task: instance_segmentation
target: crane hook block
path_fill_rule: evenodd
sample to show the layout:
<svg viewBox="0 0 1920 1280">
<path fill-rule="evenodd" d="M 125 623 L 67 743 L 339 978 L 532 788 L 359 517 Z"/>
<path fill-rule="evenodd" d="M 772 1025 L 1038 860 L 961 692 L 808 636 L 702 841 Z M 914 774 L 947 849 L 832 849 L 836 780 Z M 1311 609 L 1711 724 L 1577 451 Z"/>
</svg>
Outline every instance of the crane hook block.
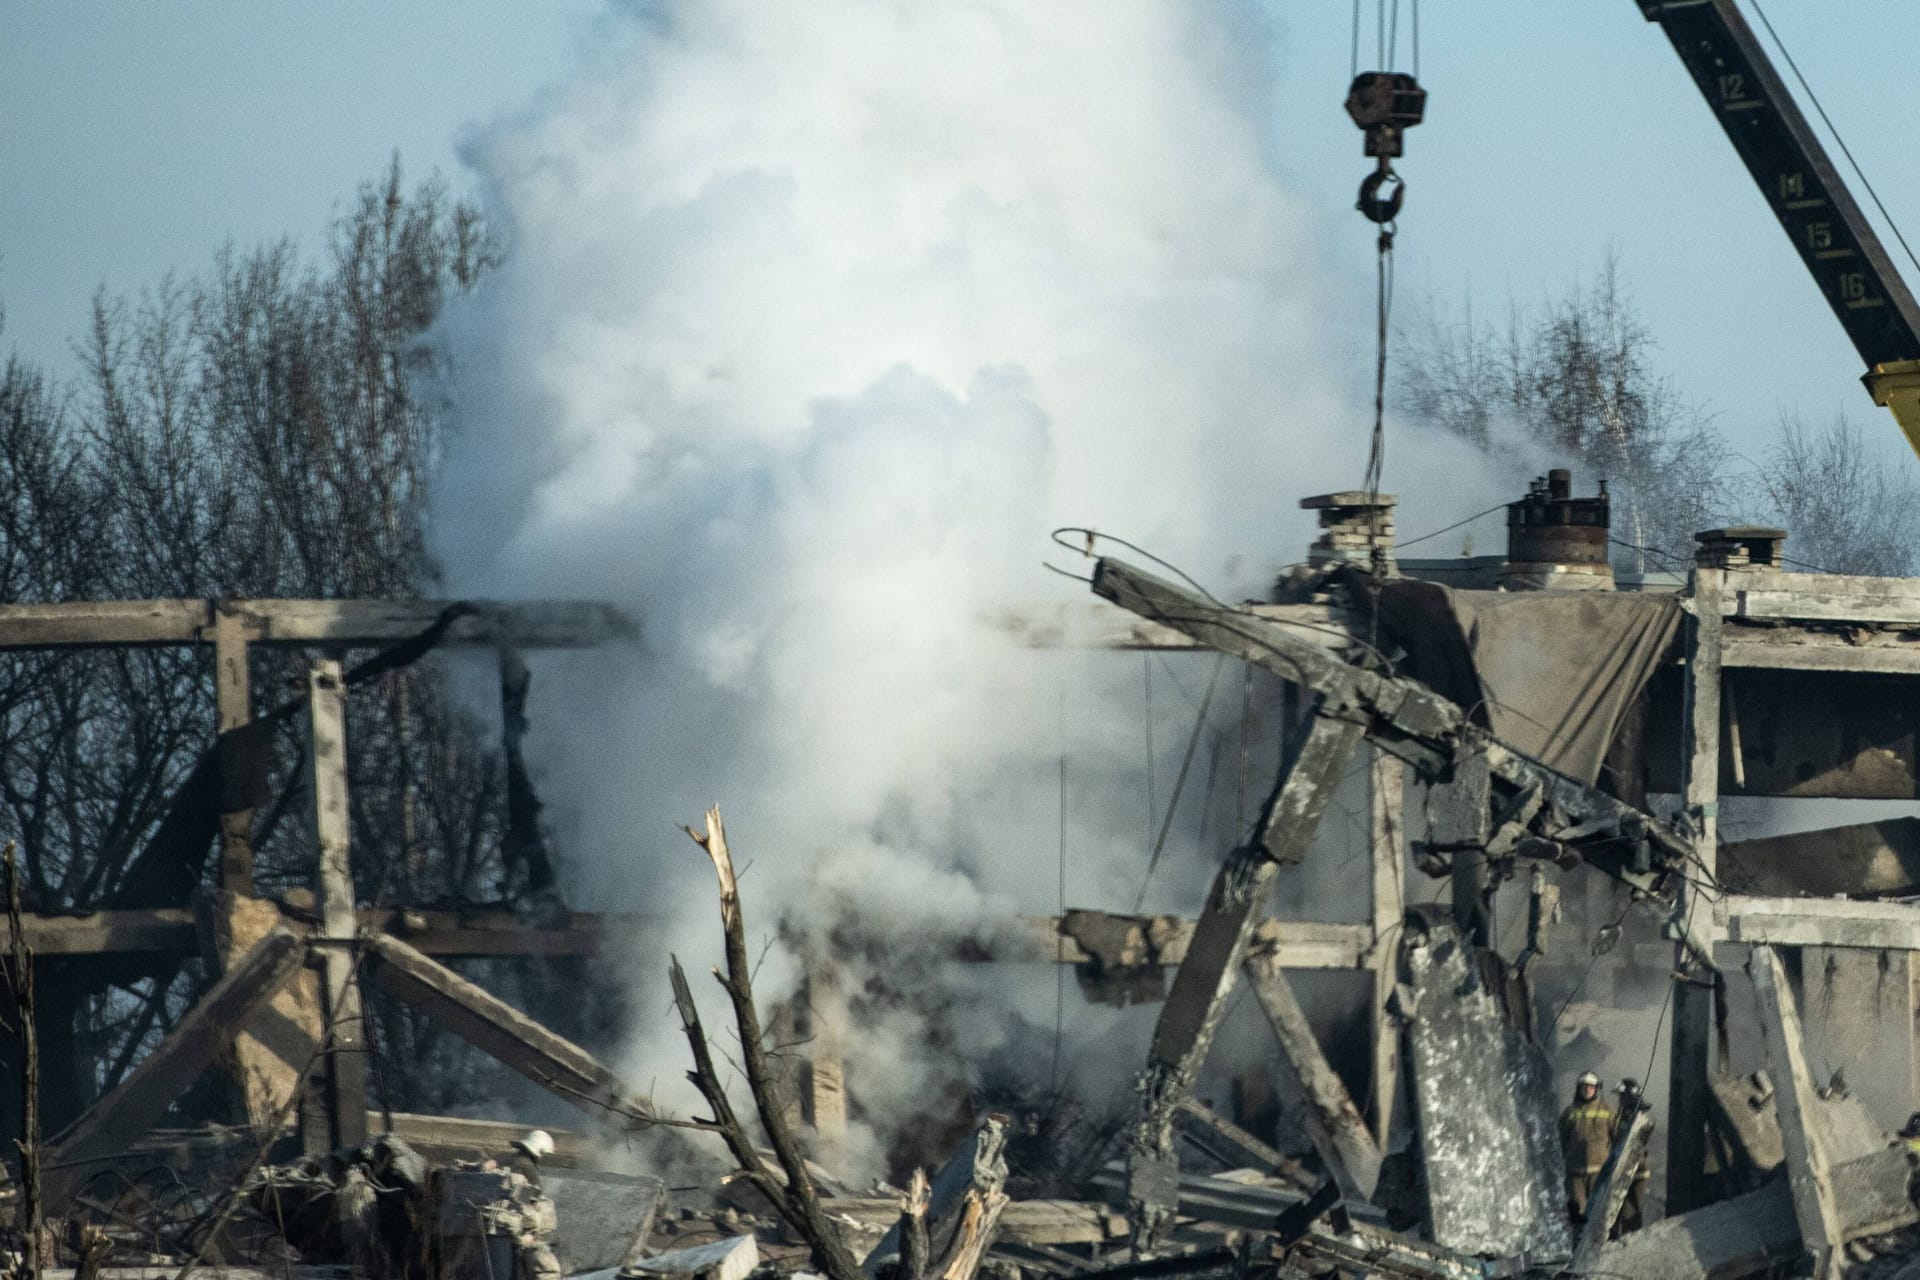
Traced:
<svg viewBox="0 0 1920 1280">
<path fill-rule="evenodd" d="M 1427 93 L 1410 73 L 1373 71 L 1359 74 L 1352 82 L 1345 106 L 1352 119 L 1365 133 L 1365 155 L 1385 160 L 1403 155 L 1404 130 L 1422 123 Z"/>
<path fill-rule="evenodd" d="M 1405 183 L 1383 160 L 1381 167 L 1366 176 L 1360 187 L 1357 209 L 1372 222 L 1383 226 L 1396 220 L 1404 199 Z M 1385 196 L 1381 196 L 1381 188 L 1390 183 L 1391 187 Z"/>
</svg>

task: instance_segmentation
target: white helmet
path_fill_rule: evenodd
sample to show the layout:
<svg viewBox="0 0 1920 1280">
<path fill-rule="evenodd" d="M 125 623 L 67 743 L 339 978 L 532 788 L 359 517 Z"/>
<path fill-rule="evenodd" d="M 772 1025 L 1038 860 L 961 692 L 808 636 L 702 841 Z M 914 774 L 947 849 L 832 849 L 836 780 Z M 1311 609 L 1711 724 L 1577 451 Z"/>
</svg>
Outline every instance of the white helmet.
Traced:
<svg viewBox="0 0 1920 1280">
<path fill-rule="evenodd" d="M 515 1142 L 515 1145 L 537 1160 L 543 1159 L 553 1154 L 555 1147 L 553 1138 L 547 1131 L 537 1129 L 529 1132 Z"/>
<path fill-rule="evenodd" d="M 1578 1084 L 1585 1086 L 1591 1086 L 1597 1089 L 1601 1082 L 1599 1077 L 1593 1071 L 1586 1071 L 1578 1078 Z"/>
</svg>

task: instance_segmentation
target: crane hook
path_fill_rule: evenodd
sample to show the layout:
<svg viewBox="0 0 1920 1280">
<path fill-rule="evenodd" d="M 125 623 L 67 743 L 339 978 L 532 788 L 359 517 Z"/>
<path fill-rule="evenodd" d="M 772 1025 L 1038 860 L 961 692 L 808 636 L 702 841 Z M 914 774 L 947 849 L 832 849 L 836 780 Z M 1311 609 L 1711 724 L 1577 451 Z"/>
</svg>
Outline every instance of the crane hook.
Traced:
<svg viewBox="0 0 1920 1280">
<path fill-rule="evenodd" d="M 1385 226 L 1395 220 L 1404 200 L 1406 184 L 1382 156 L 1380 166 L 1361 182 L 1356 208 L 1372 222 Z M 1384 197 L 1380 194 L 1383 187 L 1391 187 Z"/>
</svg>

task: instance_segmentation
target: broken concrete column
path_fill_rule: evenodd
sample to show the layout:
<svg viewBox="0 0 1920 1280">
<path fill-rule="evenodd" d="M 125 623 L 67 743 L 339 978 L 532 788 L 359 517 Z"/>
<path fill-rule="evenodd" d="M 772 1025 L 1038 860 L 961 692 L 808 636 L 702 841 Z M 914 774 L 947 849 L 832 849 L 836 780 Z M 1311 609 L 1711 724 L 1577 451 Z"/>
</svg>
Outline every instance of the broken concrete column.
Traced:
<svg viewBox="0 0 1920 1280">
<path fill-rule="evenodd" d="M 1913 992 L 1916 973 L 1912 952 L 1850 947 L 1806 947 L 1801 951 L 1801 981 L 1806 1052 L 1817 1084 L 1826 1086 L 1835 1072 L 1843 1074 L 1848 1090 L 1865 1103 L 1881 1127 L 1891 1130 L 1903 1123 L 1916 1104 L 1917 1091 Z"/>
</svg>

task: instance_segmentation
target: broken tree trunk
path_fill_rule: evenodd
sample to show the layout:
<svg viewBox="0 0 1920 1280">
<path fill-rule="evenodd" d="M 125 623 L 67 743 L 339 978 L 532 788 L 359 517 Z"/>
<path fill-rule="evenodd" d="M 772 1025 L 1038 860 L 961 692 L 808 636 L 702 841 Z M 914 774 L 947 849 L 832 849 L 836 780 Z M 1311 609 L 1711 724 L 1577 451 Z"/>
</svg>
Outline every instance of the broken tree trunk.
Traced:
<svg viewBox="0 0 1920 1280">
<path fill-rule="evenodd" d="M 75 1192 L 102 1163 L 121 1156 L 219 1056 L 237 1028 L 290 980 L 303 964 L 307 947 L 291 930 L 277 927 L 267 935 L 190 1009 L 167 1038 L 118 1085 L 77 1120 L 46 1153 L 44 1198 L 49 1213 L 63 1213 Z"/>
<path fill-rule="evenodd" d="M 775 1070 L 768 1057 L 764 1034 L 751 988 L 752 965 L 747 952 L 743 917 L 736 876 L 718 807 L 706 812 L 704 835 L 687 828 L 688 835 L 705 850 L 714 867 L 718 881 L 726 960 L 726 970 L 714 973 L 732 1004 L 739 1037 L 743 1070 L 753 1094 L 764 1130 L 785 1178 L 790 1220 L 812 1249 L 812 1262 L 832 1280 L 859 1280 L 861 1269 L 835 1225 L 821 1207 L 814 1180 L 790 1125 L 777 1087 Z"/>
<path fill-rule="evenodd" d="M 1752 947 L 1748 968 L 1759 1000 L 1769 1062 L 1776 1082 L 1775 1097 L 1796 1223 L 1817 1277 L 1836 1276 L 1844 1239 L 1839 1209 L 1829 1175 L 1829 1166 L 1817 1117 L 1819 1097 L 1809 1071 L 1794 998 L 1776 952 L 1769 946 Z"/>
<path fill-rule="evenodd" d="M 1299 752 L 1266 802 L 1254 842 L 1231 851 L 1216 877 L 1185 957 L 1158 1018 L 1148 1062 L 1135 1086 L 1141 1095 L 1141 1113 L 1128 1142 L 1129 1204 L 1136 1256 L 1148 1251 L 1173 1213 L 1178 1173 L 1172 1122 L 1206 1059 L 1258 920 L 1280 866 L 1301 862 L 1312 841 L 1321 816 L 1362 734 L 1361 724 L 1318 711 Z"/>
<path fill-rule="evenodd" d="M 1382 1156 L 1340 1077 L 1327 1061 L 1283 971 L 1269 955 L 1253 955 L 1243 965 L 1249 984 L 1274 1030 L 1281 1052 L 1275 1061 L 1284 1109 L 1302 1119 L 1318 1155 L 1346 1200 L 1371 1201 L 1379 1179 Z"/>
<path fill-rule="evenodd" d="M 902 1214 L 895 1228 L 899 1238 L 899 1277 L 903 1280 L 916 1280 L 927 1273 L 930 1254 L 930 1245 L 927 1218 L 930 1205 L 930 1187 L 923 1168 L 914 1168 L 902 1206 Z"/>
<path fill-rule="evenodd" d="M 654 1121 L 652 1109 L 605 1065 L 583 1049 L 551 1031 L 483 989 L 389 935 L 375 935 L 367 938 L 362 977 L 391 997 L 416 1008 L 485 1053 L 602 1122 L 622 1131 Z"/>
</svg>

